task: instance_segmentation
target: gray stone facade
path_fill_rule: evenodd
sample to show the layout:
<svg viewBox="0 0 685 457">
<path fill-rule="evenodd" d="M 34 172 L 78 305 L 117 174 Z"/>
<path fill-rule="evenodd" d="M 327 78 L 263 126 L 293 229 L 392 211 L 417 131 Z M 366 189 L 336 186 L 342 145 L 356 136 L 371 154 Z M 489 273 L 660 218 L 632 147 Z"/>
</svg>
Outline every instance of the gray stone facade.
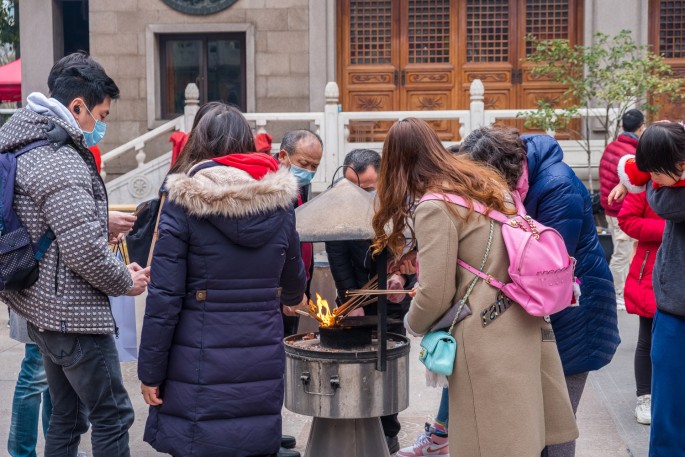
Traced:
<svg viewBox="0 0 685 457">
<path fill-rule="evenodd" d="M 106 151 L 128 141 L 160 123 L 159 106 L 148 102 L 152 98 L 159 98 L 158 69 L 150 76 L 149 66 L 158 68 L 155 27 L 165 33 L 201 32 L 230 31 L 230 24 L 253 28 L 254 53 L 248 49 L 246 57 L 247 66 L 252 67 L 253 93 L 248 95 L 248 110 L 265 111 L 309 111 L 309 10 L 309 0 L 240 0 L 228 9 L 206 16 L 192 16 L 175 11 L 159 0 L 89 0 L 90 52 L 105 68 L 121 88 L 121 99 L 114 104 L 102 150 Z M 116 173 L 113 163 L 107 171 Z M 153 151 L 147 150 L 149 158 L 156 155 Z M 214 26 L 227 26 L 223 30 Z"/>
</svg>

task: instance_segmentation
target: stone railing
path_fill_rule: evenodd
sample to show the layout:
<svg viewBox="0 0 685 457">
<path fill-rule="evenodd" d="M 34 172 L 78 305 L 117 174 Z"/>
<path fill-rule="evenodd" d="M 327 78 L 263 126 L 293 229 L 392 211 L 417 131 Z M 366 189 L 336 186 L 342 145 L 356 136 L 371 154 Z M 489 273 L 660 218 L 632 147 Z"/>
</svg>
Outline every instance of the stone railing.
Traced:
<svg viewBox="0 0 685 457">
<path fill-rule="evenodd" d="M 338 85 L 332 81 L 328 83 L 325 90 L 325 103 L 324 112 L 257 113 L 246 113 L 245 117 L 252 123 L 256 132 L 273 131 L 280 122 L 297 122 L 306 124 L 320 135 L 324 143 L 324 155 L 313 183 L 313 191 L 318 192 L 324 190 L 330 183 L 335 172 L 342 163 L 346 153 L 355 148 L 383 149 L 381 141 L 361 142 L 351 136 L 351 125 L 362 122 L 394 121 L 408 117 L 415 117 L 427 120 L 443 120 L 455 122 L 459 125 L 459 133 L 462 138 L 478 127 L 489 125 L 500 119 L 517 119 L 526 110 L 485 110 L 483 99 L 485 92 L 482 81 L 474 80 L 470 89 L 470 105 L 468 110 L 343 112 L 340 107 Z M 166 136 L 173 130 L 188 131 L 199 107 L 198 92 L 194 83 L 186 87 L 186 103 L 183 115 L 103 155 L 103 177 L 107 161 L 128 153 L 134 153 L 139 167 L 107 183 L 111 203 L 128 203 L 144 201 L 154 196 L 169 168 L 170 152 L 146 163 L 145 143 L 155 138 Z M 560 142 L 565 152 L 565 161 L 574 168 L 581 179 L 588 179 L 587 156 L 577 141 L 567 140 Z M 603 140 L 594 140 L 590 142 L 592 150 L 592 173 L 596 178 L 596 169 L 604 144 Z M 579 110 L 578 116 L 598 117 L 605 115 L 602 109 Z M 272 147 L 273 153 L 280 149 L 280 143 L 274 143 Z"/>
</svg>

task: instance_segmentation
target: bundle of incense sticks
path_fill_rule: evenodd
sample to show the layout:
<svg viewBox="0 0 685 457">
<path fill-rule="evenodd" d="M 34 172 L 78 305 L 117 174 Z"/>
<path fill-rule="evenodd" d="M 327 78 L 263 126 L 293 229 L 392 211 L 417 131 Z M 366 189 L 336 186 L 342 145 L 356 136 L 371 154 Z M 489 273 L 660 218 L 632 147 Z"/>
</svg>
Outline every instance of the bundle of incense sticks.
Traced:
<svg viewBox="0 0 685 457">
<path fill-rule="evenodd" d="M 376 302 L 377 298 L 370 298 L 368 293 L 363 295 L 356 295 L 351 298 L 341 305 L 333 310 L 333 313 L 336 317 L 336 321 L 341 321 L 353 311 L 363 306 Z M 371 280 L 362 286 L 362 289 L 370 291 L 377 290 L 378 284 L 377 276 L 374 276 Z M 349 292 L 347 295 L 350 296 Z"/>
<path fill-rule="evenodd" d="M 331 311 L 335 324 L 339 324 L 353 311 L 359 308 L 376 302 L 378 297 L 370 297 L 366 295 L 357 294 L 342 304 Z M 301 315 L 310 317 L 317 320 L 323 324 L 322 320 L 318 315 L 318 306 L 310 299 L 310 308 L 306 311 L 298 310 L 297 313 Z M 362 289 L 371 291 L 377 289 L 378 285 L 376 275 L 371 280 L 364 285 Z"/>
</svg>

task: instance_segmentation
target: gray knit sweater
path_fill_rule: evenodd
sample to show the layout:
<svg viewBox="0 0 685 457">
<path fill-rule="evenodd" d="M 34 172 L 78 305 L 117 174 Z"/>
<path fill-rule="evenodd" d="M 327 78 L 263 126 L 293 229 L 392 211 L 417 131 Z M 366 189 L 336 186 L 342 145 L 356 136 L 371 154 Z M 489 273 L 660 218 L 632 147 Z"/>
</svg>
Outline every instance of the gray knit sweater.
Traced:
<svg viewBox="0 0 685 457">
<path fill-rule="evenodd" d="M 51 145 L 37 148 L 18 158 L 14 207 L 34 242 L 50 227 L 57 238 L 39 263 L 39 280 L 30 288 L 17 292 L 2 292 L 0 296 L 14 311 L 38 327 L 48 330 L 75 333 L 105 334 L 114 332 L 115 326 L 107 295 L 121 296 L 133 287 L 132 279 L 127 269 L 109 250 L 107 244 L 108 225 L 106 189 L 97 172 L 93 156 L 86 148 L 81 131 L 58 117 L 40 114 L 28 109 L 20 109 L 0 130 L 0 151 L 14 150 L 34 141 L 48 139 Z"/>
</svg>

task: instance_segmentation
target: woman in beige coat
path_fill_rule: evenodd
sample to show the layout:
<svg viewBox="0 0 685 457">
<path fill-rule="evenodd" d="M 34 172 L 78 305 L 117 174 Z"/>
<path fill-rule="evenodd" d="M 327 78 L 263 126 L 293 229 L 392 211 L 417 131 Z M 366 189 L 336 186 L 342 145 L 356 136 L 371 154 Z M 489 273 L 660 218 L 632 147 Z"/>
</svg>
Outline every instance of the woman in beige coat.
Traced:
<svg viewBox="0 0 685 457">
<path fill-rule="evenodd" d="M 537 457 L 546 445 L 572 441 L 578 435 L 551 326 L 542 318 L 530 316 L 520 306 L 502 297 L 496 289 L 479 279 L 467 301 L 472 314 L 456 325 L 453 331 L 457 344 L 455 368 L 449 379 L 450 396 L 449 449 L 457 457 Z M 463 297 L 475 276 L 456 265 L 457 257 L 474 267 L 482 264 L 490 232 L 490 219 L 460 206 L 436 200 L 421 203 L 412 211 L 413 203 L 428 193 L 452 193 L 507 214 L 514 214 L 514 207 L 506 184 L 497 173 L 464 157 L 454 157 L 444 149 L 437 136 L 425 122 L 410 118 L 394 123 L 385 140 L 378 186 L 380 205 L 373 222 L 376 238 L 374 246 L 376 252 L 387 247 L 393 256 L 399 257 L 406 245 L 404 230 L 413 217 L 412 243 L 418 247 L 419 278 L 416 293 L 405 321 L 408 331 L 422 335 L 455 303 Z M 508 259 L 499 224 L 495 223 L 490 252 L 483 270 L 501 281 L 508 282 Z"/>
</svg>

